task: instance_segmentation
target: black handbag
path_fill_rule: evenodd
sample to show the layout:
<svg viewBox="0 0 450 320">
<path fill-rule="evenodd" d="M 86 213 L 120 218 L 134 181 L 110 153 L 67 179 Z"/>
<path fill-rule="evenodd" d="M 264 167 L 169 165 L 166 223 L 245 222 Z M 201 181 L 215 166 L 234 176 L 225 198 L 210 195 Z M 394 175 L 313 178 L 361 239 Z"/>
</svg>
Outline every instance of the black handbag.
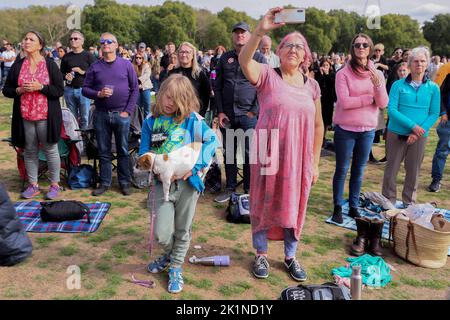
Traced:
<svg viewBox="0 0 450 320">
<path fill-rule="evenodd" d="M 86 214 L 88 223 L 91 223 L 89 215 L 90 211 L 86 204 L 79 201 L 71 200 L 59 200 L 61 201 L 45 202 L 41 202 L 42 208 L 40 212 L 41 220 L 45 222 L 59 222 L 75 220 L 81 220 Z"/>
</svg>

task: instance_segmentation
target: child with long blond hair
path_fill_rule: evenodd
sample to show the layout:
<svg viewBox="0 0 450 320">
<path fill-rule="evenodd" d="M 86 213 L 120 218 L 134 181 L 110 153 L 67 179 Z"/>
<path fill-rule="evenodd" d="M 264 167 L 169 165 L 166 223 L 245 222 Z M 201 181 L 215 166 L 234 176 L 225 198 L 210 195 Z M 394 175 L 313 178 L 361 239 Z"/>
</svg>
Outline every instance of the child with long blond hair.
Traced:
<svg viewBox="0 0 450 320">
<path fill-rule="evenodd" d="M 155 181 L 155 198 L 156 216 L 154 228 L 155 239 L 163 247 L 163 254 L 148 265 L 148 271 L 152 273 L 158 273 L 169 269 L 168 292 L 173 293 L 181 292 L 183 288 L 182 267 L 188 250 L 191 237 L 190 231 L 199 194 L 205 188 L 198 174 L 202 170 L 208 167 L 218 145 L 217 137 L 198 113 L 200 104 L 194 89 L 189 79 L 180 74 L 174 74 L 164 81 L 157 96 L 156 104 L 152 106 L 152 115 L 147 118 L 143 125 L 139 156 L 149 151 L 159 154 L 166 154 L 192 142 L 202 142 L 202 150 L 196 164 L 192 170 L 181 179 L 175 181 L 171 184 L 168 202 L 164 201 L 162 182 Z"/>
</svg>

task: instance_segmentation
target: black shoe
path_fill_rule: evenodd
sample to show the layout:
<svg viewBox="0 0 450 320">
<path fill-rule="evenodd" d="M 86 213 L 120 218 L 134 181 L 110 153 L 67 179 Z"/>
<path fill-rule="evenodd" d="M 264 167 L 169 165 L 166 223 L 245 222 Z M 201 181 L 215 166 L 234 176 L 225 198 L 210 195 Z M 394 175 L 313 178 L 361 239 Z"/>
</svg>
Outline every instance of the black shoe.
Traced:
<svg viewBox="0 0 450 320">
<path fill-rule="evenodd" d="M 352 217 L 353 218 L 361 217 L 359 212 L 357 208 L 351 207 L 350 207 L 348 216 Z"/>
<path fill-rule="evenodd" d="M 342 208 L 341 206 L 334 206 L 334 210 L 333 215 L 331 219 L 333 221 L 339 224 L 341 224 L 343 223 Z"/>
<path fill-rule="evenodd" d="M 121 192 L 124 196 L 128 196 L 131 195 L 132 191 L 131 193 L 131 187 L 128 185 L 122 185 L 124 186 L 120 186 L 120 190 Z"/>
<path fill-rule="evenodd" d="M 99 196 L 106 192 L 109 188 L 108 186 L 100 185 L 97 189 L 93 190 L 92 195 L 95 196 Z"/>
<path fill-rule="evenodd" d="M 440 180 L 434 179 L 433 179 L 431 183 L 428 187 L 427 190 L 430 192 L 438 192 L 440 191 L 441 183 L 440 185 Z"/>
</svg>

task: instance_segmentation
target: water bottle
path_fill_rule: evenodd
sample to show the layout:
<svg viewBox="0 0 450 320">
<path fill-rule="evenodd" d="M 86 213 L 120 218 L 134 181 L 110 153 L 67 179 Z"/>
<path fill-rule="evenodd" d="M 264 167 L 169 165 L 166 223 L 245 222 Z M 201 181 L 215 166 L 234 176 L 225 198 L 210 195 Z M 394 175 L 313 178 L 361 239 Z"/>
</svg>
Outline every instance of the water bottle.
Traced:
<svg viewBox="0 0 450 320">
<path fill-rule="evenodd" d="M 351 292 L 352 300 L 361 300 L 362 286 L 361 266 L 359 265 L 355 265 L 353 266 L 352 267 L 352 272 L 351 276 L 350 281 Z"/>
<path fill-rule="evenodd" d="M 72 80 L 66 80 L 66 84 L 70 85 L 72 82 Z M 73 71 L 69 73 L 73 76 L 71 77 L 75 77 L 75 72 Z"/>
<path fill-rule="evenodd" d="M 193 257 L 189 258 L 189 262 L 193 264 L 197 264 L 213 266 L 229 266 L 230 264 L 230 257 L 228 256 L 213 256 L 201 258 L 197 258 L 196 256 L 191 256 Z"/>
</svg>

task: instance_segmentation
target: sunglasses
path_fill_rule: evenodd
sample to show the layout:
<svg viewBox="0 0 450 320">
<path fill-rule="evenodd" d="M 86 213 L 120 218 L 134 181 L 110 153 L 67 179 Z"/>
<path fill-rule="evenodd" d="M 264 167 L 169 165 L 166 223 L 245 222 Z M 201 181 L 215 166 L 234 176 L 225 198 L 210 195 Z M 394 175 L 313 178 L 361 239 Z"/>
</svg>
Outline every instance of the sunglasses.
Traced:
<svg viewBox="0 0 450 320">
<path fill-rule="evenodd" d="M 142 60 L 144 58 L 140 57 L 136 57 L 136 60 Z"/>
<path fill-rule="evenodd" d="M 369 47 L 369 44 L 367 43 L 354 43 L 353 46 L 355 48 L 363 48 L 365 49 Z"/>
<path fill-rule="evenodd" d="M 381 49 L 377 49 L 374 51 L 378 52 L 381 52 Z"/>
<path fill-rule="evenodd" d="M 69 39 L 71 40 L 69 41 L 76 41 L 81 39 L 82 38 L 74 37 Z"/>
<path fill-rule="evenodd" d="M 110 39 L 100 39 L 100 44 L 102 45 L 106 44 L 111 45 L 109 44 L 115 43 L 115 41 Z"/>
</svg>

